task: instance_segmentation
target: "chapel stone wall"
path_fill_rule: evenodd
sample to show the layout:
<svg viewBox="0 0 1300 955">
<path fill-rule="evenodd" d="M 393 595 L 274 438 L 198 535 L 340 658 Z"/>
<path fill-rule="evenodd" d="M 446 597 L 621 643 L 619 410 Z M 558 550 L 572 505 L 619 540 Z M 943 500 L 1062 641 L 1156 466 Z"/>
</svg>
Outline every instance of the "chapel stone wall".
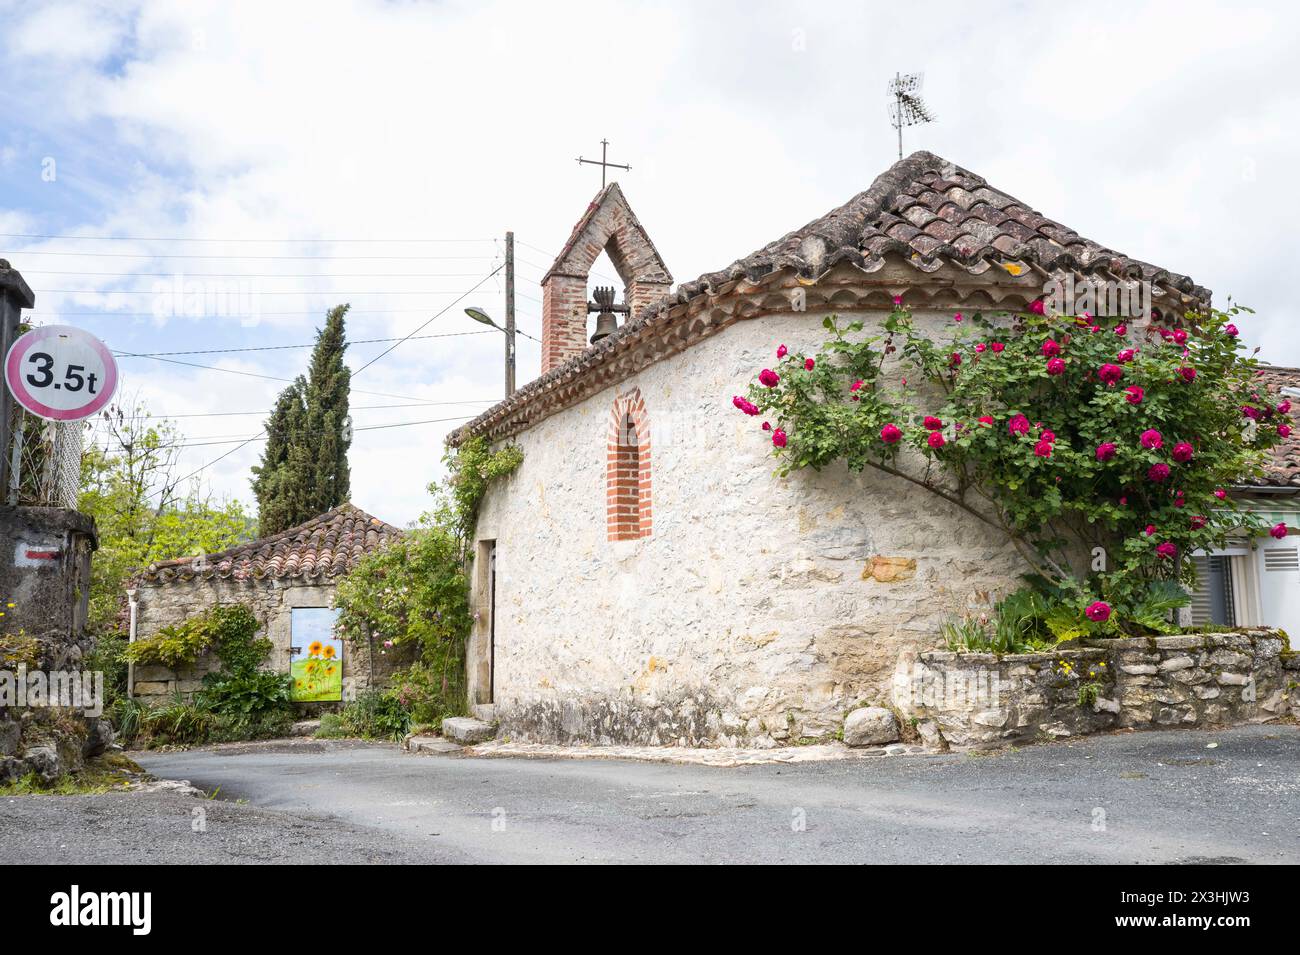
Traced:
<svg viewBox="0 0 1300 955">
<path fill-rule="evenodd" d="M 487 575 L 475 573 L 478 619 L 470 644 L 471 695 L 512 739 L 641 743 L 739 743 L 763 745 L 836 733 L 847 711 L 864 703 L 888 704 L 892 674 L 901 652 L 934 647 L 944 617 L 988 604 L 991 596 L 1017 587 L 1024 568 L 1010 546 L 978 520 L 906 481 L 874 472 L 854 474 L 841 467 L 777 478 L 769 434 L 731 403 L 773 359 L 777 345 L 812 352 L 825 338 L 821 311 L 746 319 L 517 435 L 524 454 L 520 469 L 488 490 L 475 537 L 496 543 L 495 621 L 486 592 Z M 608 421 L 620 394 L 639 389 L 653 442 L 654 529 L 636 540 L 609 540 L 606 515 Z M 920 327 L 940 336 L 952 327 L 951 312 L 916 314 Z M 495 666 L 490 705 L 484 683 L 489 658 Z"/>
</svg>

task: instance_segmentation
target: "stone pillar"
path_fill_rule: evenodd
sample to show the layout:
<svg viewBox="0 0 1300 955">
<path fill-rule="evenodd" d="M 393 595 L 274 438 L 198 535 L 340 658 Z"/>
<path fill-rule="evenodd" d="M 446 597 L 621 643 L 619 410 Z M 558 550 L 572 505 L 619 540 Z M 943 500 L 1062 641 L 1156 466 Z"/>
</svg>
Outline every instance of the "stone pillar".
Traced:
<svg viewBox="0 0 1300 955">
<path fill-rule="evenodd" d="M 0 259 L 0 361 L 6 355 L 18 335 L 22 309 L 34 308 L 34 294 L 19 272 L 11 267 L 7 260 Z M 7 388 L 0 384 L 0 498 L 7 491 L 11 448 L 10 443 L 15 404 Z"/>
<path fill-rule="evenodd" d="M 541 373 L 544 374 L 576 355 L 581 354 L 587 347 L 587 277 L 552 272 L 543 281 Z"/>
</svg>

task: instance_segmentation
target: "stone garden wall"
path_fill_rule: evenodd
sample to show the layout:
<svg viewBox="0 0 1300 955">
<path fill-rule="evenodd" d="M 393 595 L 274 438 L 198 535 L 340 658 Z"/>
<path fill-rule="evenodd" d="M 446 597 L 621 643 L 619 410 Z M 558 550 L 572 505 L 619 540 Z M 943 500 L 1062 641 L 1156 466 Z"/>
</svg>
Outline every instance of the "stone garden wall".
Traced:
<svg viewBox="0 0 1300 955">
<path fill-rule="evenodd" d="M 1252 628 L 1244 631 L 1098 641 L 1094 647 L 998 657 L 990 654 L 933 651 L 903 654 L 894 675 L 893 703 L 900 716 L 914 722 L 924 743 L 964 751 L 1125 728 L 1167 728 L 1269 721 L 1288 714 L 1293 703 L 1300 709 L 1300 660 L 1290 652 L 1284 632 Z"/>
<path fill-rule="evenodd" d="M 264 668 L 284 672 L 290 671 L 291 612 L 294 607 L 331 607 L 336 589 L 333 581 L 327 579 L 318 583 L 268 578 L 253 580 L 218 579 L 185 579 L 161 583 L 141 582 L 136 589 L 137 610 L 136 639 L 150 636 L 165 626 L 174 625 L 217 604 L 244 602 L 265 625 L 264 634 L 272 641 L 272 650 Z M 178 692 L 187 697 L 200 687 L 204 676 L 220 667 L 214 655 L 206 652 L 192 666 L 174 669 L 159 665 L 132 665 L 130 678 L 131 694 L 148 702 L 164 699 Z M 384 685 L 395 668 L 410 662 L 408 654 L 374 645 L 372 641 L 346 640 L 343 648 L 343 697 L 350 700 L 358 690 Z"/>
</svg>

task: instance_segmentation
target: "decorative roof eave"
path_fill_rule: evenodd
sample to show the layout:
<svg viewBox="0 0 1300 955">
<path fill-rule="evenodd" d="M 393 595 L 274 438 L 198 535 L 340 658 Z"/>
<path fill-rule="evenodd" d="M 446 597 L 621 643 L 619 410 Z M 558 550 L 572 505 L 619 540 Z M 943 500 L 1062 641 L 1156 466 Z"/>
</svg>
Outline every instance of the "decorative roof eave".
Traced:
<svg viewBox="0 0 1300 955">
<path fill-rule="evenodd" d="M 813 279 L 802 276 L 791 266 L 753 277 L 731 277 L 685 300 L 650 308 L 595 346 L 530 383 L 448 436 L 447 443 L 454 447 L 473 435 L 493 441 L 505 440 L 561 410 L 622 381 L 654 363 L 675 354 L 741 320 L 794 311 L 791 294 L 797 289 L 805 294 L 805 311 L 890 310 L 895 296 L 902 295 L 911 307 L 1022 310 L 1042 294 L 1042 279 L 1036 270 L 1009 261 L 1001 268 L 939 260 L 917 262 L 890 255 L 869 263 L 855 263 L 842 257 Z"/>
</svg>

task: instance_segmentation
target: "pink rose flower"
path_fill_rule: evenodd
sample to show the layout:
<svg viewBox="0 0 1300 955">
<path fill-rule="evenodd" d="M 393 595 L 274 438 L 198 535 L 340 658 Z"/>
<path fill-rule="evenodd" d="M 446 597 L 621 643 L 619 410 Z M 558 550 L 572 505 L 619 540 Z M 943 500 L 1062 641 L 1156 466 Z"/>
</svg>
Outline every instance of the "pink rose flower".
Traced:
<svg viewBox="0 0 1300 955">
<path fill-rule="evenodd" d="M 1245 405 L 1241 407 L 1242 416 L 1254 420 L 1258 420 L 1261 416 L 1259 409 L 1249 405 Z"/>
<path fill-rule="evenodd" d="M 859 380 L 854 381 L 850 387 L 850 392 L 857 392 L 862 388 L 864 383 L 860 378 Z"/>
<path fill-rule="evenodd" d="M 1026 417 L 1022 414 L 1017 414 L 1008 422 L 1008 430 L 1010 435 L 1027 435 L 1031 428 L 1030 423 Z"/>
<path fill-rule="evenodd" d="M 901 306 L 903 299 L 902 295 L 898 295 L 893 297 L 893 304 L 896 306 Z"/>
<path fill-rule="evenodd" d="M 990 347 L 994 353 L 1000 353 L 1004 350 L 1005 346 L 1004 342 L 993 342 Z"/>
<path fill-rule="evenodd" d="M 1157 556 L 1162 559 L 1172 559 L 1177 555 L 1178 549 L 1174 543 L 1166 541 L 1158 545 L 1156 549 Z"/>
<path fill-rule="evenodd" d="M 1034 447 L 1034 453 L 1036 457 L 1046 458 L 1050 457 L 1052 452 L 1052 445 L 1050 441 L 1044 440 L 1039 440 Z"/>
<path fill-rule="evenodd" d="M 779 360 L 784 357 L 788 354 L 788 349 L 784 344 L 780 344 L 776 352 L 776 356 Z"/>
<path fill-rule="evenodd" d="M 881 430 L 880 435 L 881 439 L 887 444 L 895 444 L 902 438 L 902 432 L 898 427 L 893 424 L 886 424 Z"/>
<path fill-rule="evenodd" d="M 962 313 L 958 312 L 954 314 L 954 321 L 959 324 L 963 319 Z"/>
<path fill-rule="evenodd" d="M 762 430 L 767 431 L 771 431 L 772 427 L 769 422 L 765 421 L 762 425 Z"/>
<path fill-rule="evenodd" d="M 1157 463 L 1150 467 L 1147 474 L 1149 480 L 1156 483 L 1160 483 L 1164 481 L 1169 477 L 1170 469 L 1168 465 L 1163 463 Z"/>
<path fill-rule="evenodd" d="M 926 430 L 933 431 L 941 429 L 943 425 L 942 421 L 936 417 L 932 416 L 926 416 L 923 421 L 923 425 Z"/>
<path fill-rule="evenodd" d="M 1175 329 L 1172 334 L 1172 338 L 1176 344 L 1182 345 L 1186 343 L 1188 336 L 1187 332 L 1182 329 Z"/>
<path fill-rule="evenodd" d="M 1185 382 L 1192 382 L 1197 376 L 1197 372 L 1195 368 L 1190 366 L 1183 366 L 1178 369 L 1178 374 L 1182 377 Z"/>
<path fill-rule="evenodd" d="M 1129 404 L 1136 405 L 1141 403 L 1144 398 L 1144 388 L 1134 385 L 1125 389 L 1126 393 L 1126 400 Z"/>
<path fill-rule="evenodd" d="M 778 427 L 772 434 L 772 441 L 773 445 L 779 448 L 783 448 L 787 446 L 788 441 L 786 432 Z"/>
<path fill-rule="evenodd" d="M 927 440 L 929 447 L 936 450 L 942 448 L 946 442 L 941 432 L 937 431 L 931 431 Z"/>
<path fill-rule="evenodd" d="M 1290 412 L 1292 406 L 1290 400 L 1284 400 L 1279 404 L 1277 405 L 1276 410 L 1278 413 L 1285 414 Z"/>
<path fill-rule="evenodd" d="M 1283 521 L 1270 528 L 1269 535 L 1276 539 L 1283 539 L 1288 536 L 1289 531 L 1287 526 Z"/>
<path fill-rule="evenodd" d="M 1062 374 L 1065 370 L 1065 364 L 1064 360 L 1058 357 L 1054 357 L 1047 362 L 1047 370 L 1048 374 L 1054 376 Z"/>
<path fill-rule="evenodd" d="M 1197 530 L 1204 528 L 1207 523 L 1207 517 L 1199 515 L 1194 515 L 1189 520 L 1190 529 Z"/>
<path fill-rule="evenodd" d="M 1105 462 L 1113 459 L 1117 452 L 1117 446 L 1111 442 L 1103 442 L 1096 447 L 1096 459 L 1100 462 Z"/>
<path fill-rule="evenodd" d="M 994 417 L 985 415 L 987 416 L 980 416 L 977 421 L 982 425 L 987 426 L 991 426 L 994 422 Z"/>
<path fill-rule="evenodd" d="M 1163 446 L 1163 438 L 1159 431 L 1152 429 L 1148 429 L 1141 434 L 1140 439 L 1140 443 L 1143 448 L 1154 450 L 1159 449 Z"/>
<path fill-rule="evenodd" d="M 1044 356 L 1050 358 L 1060 354 L 1061 348 L 1059 343 L 1052 339 L 1045 340 L 1041 347 L 1041 351 Z"/>
<path fill-rule="evenodd" d="M 1280 437 L 1287 438 L 1291 435 L 1292 430 L 1289 425 L 1283 424 L 1278 426 L 1277 431 Z"/>
<path fill-rule="evenodd" d="M 1221 489 L 1216 489 L 1213 493 L 1216 498 L 1220 500 L 1224 500 L 1227 496 L 1227 492 L 1223 489 L 1219 488 Z"/>
<path fill-rule="evenodd" d="M 1115 327 L 1114 332 L 1117 336 L 1123 336 L 1127 334 L 1127 326 L 1124 324 L 1120 324 Z"/>
<path fill-rule="evenodd" d="M 1235 324 L 1229 324 L 1225 326 L 1224 331 L 1229 337 L 1236 337 L 1239 335 L 1239 331 Z"/>
<path fill-rule="evenodd" d="M 1045 315 L 1045 304 L 1041 298 L 1032 302 L 1029 307 L 1029 311 L 1034 314 L 1040 316 Z"/>
<path fill-rule="evenodd" d="M 962 357 L 960 353 L 955 352 L 950 355 L 950 365 L 955 368 L 960 366 L 962 363 Z"/>
<path fill-rule="evenodd" d="M 1085 609 L 1085 615 L 1091 620 L 1095 622 L 1104 622 L 1108 620 L 1111 614 L 1111 608 L 1107 603 L 1100 601 L 1095 601 Z"/>
<path fill-rule="evenodd" d="M 1135 351 L 1131 348 L 1127 348 L 1122 350 L 1117 354 L 1116 359 L 1120 364 L 1132 361 L 1135 356 Z"/>
<path fill-rule="evenodd" d="M 1117 365 L 1108 363 L 1101 366 L 1098 371 L 1098 378 L 1107 385 L 1113 385 L 1119 381 L 1123 375 L 1122 369 Z"/>
<path fill-rule="evenodd" d="M 805 361 L 804 366 L 807 371 L 810 371 L 814 369 L 815 365 L 814 359 L 808 357 Z"/>
<path fill-rule="evenodd" d="M 1180 442 L 1172 449 L 1172 458 L 1178 463 L 1186 463 L 1191 460 L 1194 454 L 1194 450 L 1191 444 L 1187 442 Z"/>
<path fill-rule="evenodd" d="M 759 381 L 765 386 L 771 388 L 776 386 L 779 382 L 780 378 L 775 372 L 769 369 L 763 369 L 759 375 Z"/>
<path fill-rule="evenodd" d="M 978 353 L 984 353 L 987 348 L 987 344 L 980 342 L 982 343 L 978 343 L 974 346 L 974 350 Z"/>
<path fill-rule="evenodd" d="M 741 396 L 733 396 L 733 405 L 747 415 L 754 416 L 759 414 L 759 408 L 747 399 Z"/>
<path fill-rule="evenodd" d="M 1148 524 L 1144 529 L 1144 534 L 1149 537 L 1154 535 L 1157 529 L 1154 524 Z"/>
</svg>

